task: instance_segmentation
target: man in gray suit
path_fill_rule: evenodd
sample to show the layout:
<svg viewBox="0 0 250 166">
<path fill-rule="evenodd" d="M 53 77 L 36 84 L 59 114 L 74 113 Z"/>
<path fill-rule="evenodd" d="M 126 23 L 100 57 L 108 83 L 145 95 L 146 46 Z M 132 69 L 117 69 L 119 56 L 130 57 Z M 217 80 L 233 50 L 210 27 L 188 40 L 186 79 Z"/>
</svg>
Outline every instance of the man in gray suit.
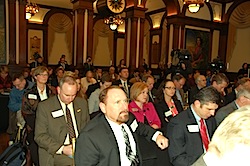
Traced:
<svg viewBox="0 0 250 166">
<path fill-rule="evenodd" d="M 149 140 L 151 139 L 155 141 L 158 146 L 162 149 L 166 148 L 168 145 L 168 140 L 158 132 L 155 132 L 152 128 L 147 125 L 137 122 L 133 116 L 129 114 L 128 107 L 128 101 L 127 97 L 125 93 L 120 87 L 116 86 L 112 86 L 105 89 L 100 93 L 100 103 L 99 105 L 102 113 L 98 115 L 88 123 L 81 133 L 77 140 L 76 146 L 75 159 L 75 164 L 78 166 L 91 166 L 95 165 L 106 166 L 137 166 L 142 165 L 142 157 L 140 152 L 138 148 L 138 134 L 144 136 Z"/>
<path fill-rule="evenodd" d="M 243 106 L 250 105 L 250 90 L 248 89 L 244 89 L 239 90 L 236 96 L 236 100 L 235 100 L 227 105 L 219 109 L 215 117 L 217 125 L 218 125 L 231 113 Z"/>
<path fill-rule="evenodd" d="M 60 81 L 58 89 L 58 95 L 52 97 L 40 103 L 39 103 L 36 116 L 35 133 L 35 140 L 39 147 L 39 164 L 42 166 L 47 166 L 58 165 L 62 166 L 69 165 L 73 165 L 72 155 L 73 153 L 72 143 L 73 141 L 73 137 L 77 138 L 81 129 L 84 127 L 89 120 L 89 117 L 87 103 L 85 99 L 76 97 L 77 89 L 77 84 L 74 76 L 72 72 L 65 72 L 64 76 Z"/>
<path fill-rule="evenodd" d="M 243 166 L 248 166 L 250 161 L 249 159 L 250 147 L 250 137 L 249 139 L 250 131 L 250 106 L 245 106 L 232 113 L 227 117 L 225 119 L 220 125 L 215 132 L 209 145 L 207 153 L 202 155 L 192 166 L 234 166 L 238 165 Z"/>
</svg>

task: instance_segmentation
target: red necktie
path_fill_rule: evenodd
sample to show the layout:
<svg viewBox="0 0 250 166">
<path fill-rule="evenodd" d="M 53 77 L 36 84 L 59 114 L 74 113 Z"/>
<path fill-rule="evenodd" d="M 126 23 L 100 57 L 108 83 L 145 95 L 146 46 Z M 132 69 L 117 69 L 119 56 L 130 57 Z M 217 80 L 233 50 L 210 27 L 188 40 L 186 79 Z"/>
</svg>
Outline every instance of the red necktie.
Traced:
<svg viewBox="0 0 250 166">
<path fill-rule="evenodd" d="M 202 139 L 203 144 L 207 152 L 209 141 L 207 133 L 206 125 L 205 127 L 204 120 L 202 119 L 200 119 L 200 132 Z"/>
</svg>

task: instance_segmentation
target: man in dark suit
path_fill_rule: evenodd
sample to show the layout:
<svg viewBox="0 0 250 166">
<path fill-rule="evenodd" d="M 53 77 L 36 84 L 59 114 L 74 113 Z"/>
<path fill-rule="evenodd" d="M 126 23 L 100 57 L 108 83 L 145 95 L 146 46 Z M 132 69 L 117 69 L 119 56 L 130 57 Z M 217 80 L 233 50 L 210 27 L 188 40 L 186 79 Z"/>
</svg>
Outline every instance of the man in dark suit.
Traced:
<svg viewBox="0 0 250 166">
<path fill-rule="evenodd" d="M 243 166 L 248 166 L 249 164 L 250 142 L 249 138 L 250 132 L 250 107 L 246 106 L 239 109 L 234 112 L 227 117 L 225 119 L 219 126 L 216 130 L 209 145 L 207 153 L 202 155 L 192 166 L 234 166 L 238 165 Z"/>
<path fill-rule="evenodd" d="M 225 105 L 226 105 L 232 102 L 236 99 L 236 95 L 238 92 L 240 90 L 244 88 L 250 88 L 250 79 L 246 77 L 242 77 L 244 78 L 239 79 L 236 84 L 235 86 L 236 88 L 231 91 L 233 92 L 228 93 L 225 97 Z"/>
<path fill-rule="evenodd" d="M 153 76 L 148 74 L 146 74 L 142 77 L 142 81 L 148 85 L 149 95 L 149 102 L 155 103 L 154 102 L 155 98 L 154 91 L 157 91 L 153 89 L 154 87 L 154 85 L 155 81 Z"/>
<path fill-rule="evenodd" d="M 58 89 L 58 95 L 52 97 L 40 103 L 39 103 L 36 116 L 35 135 L 35 140 L 39 147 L 39 162 L 41 166 L 50 165 L 57 165 L 66 166 L 73 165 L 72 155 L 73 153 L 72 142 L 74 142 L 73 138 L 77 138 L 80 131 L 86 124 L 89 120 L 88 108 L 86 100 L 81 98 L 75 97 L 77 92 L 77 84 L 73 72 L 65 72 L 64 76 L 60 81 Z"/>
<path fill-rule="evenodd" d="M 169 148 L 169 154 L 171 163 L 175 166 L 189 166 L 192 164 L 207 150 L 208 144 L 216 128 L 216 123 L 215 118 L 210 116 L 214 116 L 216 108 L 217 110 L 219 97 L 216 91 L 213 87 L 208 87 L 203 89 L 196 95 L 194 103 L 187 110 L 182 112 L 175 117 L 171 119 L 167 127 L 167 135 L 169 139 L 170 143 Z"/>
<path fill-rule="evenodd" d="M 198 75 L 195 80 L 196 86 L 191 87 L 191 89 L 189 91 L 188 96 L 188 100 L 189 104 L 192 104 L 194 101 L 194 97 L 202 88 L 206 87 L 206 77 L 203 75 Z"/>
<path fill-rule="evenodd" d="M 248 89 L 240 89 L 242 90 L 238 91 L 237 95 L 237 99 L 225 106 L 219 109 L 218 112 L 217 111 L 215 118 L 218 126 L 230 113 L 231 113 L 235 111 L 235 110 L 247 105 L 250 105 L 250 90 Z"/>
<path fill-rule="evenodd" d="M 126 94 L 129 99 L 130 91 L 130 89 L 132 85 L 128 80 L 129 75 L 129 71 L 127 67 L 123 67 L 119 69 L 119 73 L 120 79 L 115 81 L 114 81 L 112 85 L 116 85 L 122 88 Z"/>
<path fill-rule="evenodd" d="M 135 165 L 137 166 L 141 165 L 141 154 L 138 149 L 137 138 L 138 134 L 142 135 L 148 139 L 152 139 L 156 141 L 157 145 L 162 149 L 166 148 L 168 145 L 167 139 L 157 132 L 153 130 L 148 126 L 137 122 L 134 118 L 134 116 L 132 120 L 129 113 L 128 108 L 128 102 L 126 94 L 124 93 L 122 89 L 116 86 L 112 86 L 103 90 L 100 95 L 100 108 L 103 113 L 98 115 L 88 123 L 86 127 L 82 130 L 78 139 L 77 140 L 75 156 L 75 164 L 81 166 L 99 165 L 108 166 L 122 166 Z"/>
</svg>

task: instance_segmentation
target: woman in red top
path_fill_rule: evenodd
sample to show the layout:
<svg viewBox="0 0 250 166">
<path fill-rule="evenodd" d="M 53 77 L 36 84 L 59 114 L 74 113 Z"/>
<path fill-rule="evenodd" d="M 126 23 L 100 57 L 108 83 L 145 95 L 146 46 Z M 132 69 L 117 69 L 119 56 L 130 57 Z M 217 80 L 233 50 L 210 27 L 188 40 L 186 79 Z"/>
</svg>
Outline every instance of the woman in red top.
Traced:
<svg viewBox="0 0 250 166">
<path fill-rule="evenodd" d="M 135 83 L 134 83 L 130 90 L 130 96 L 132 101 L 129 105 L 129 111 L 136 117 L 137 121 L 144 123 L 149 125 L 155 129 L 159 129 L 161 126 L 161 122 L 155 109 L 152 103 L 148 102 L 148 85 L 142 82 L 137 82 Z"/>
<path fill-rule="evenodd" d="M 7 66 L 1 66 L 0 71 L 0 92 L 7 91 L 5 90 L 9 91 L 10 91 L 10 90 L 12 86 L 12 81 L 10 76 L 9 75 L 9 70 Z"/>
</svg>

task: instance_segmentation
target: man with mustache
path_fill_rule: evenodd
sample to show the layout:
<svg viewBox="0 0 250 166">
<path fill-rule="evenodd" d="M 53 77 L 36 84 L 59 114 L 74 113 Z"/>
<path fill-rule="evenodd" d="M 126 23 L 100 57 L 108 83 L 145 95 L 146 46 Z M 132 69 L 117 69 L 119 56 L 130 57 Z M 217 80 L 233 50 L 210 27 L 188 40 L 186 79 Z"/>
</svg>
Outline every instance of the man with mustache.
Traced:
<svg viewBox="0 0 250 166">
<path fill-rule="evenodd" d="M 131 113 L 129 115 L 128 108 L 128 100 L 124 91 L 120 87 L 116 86 L 111 86 L 101 92 L 99 97 L 100 101 L 99 105 L 101 110 L 103 114 L 98 115 L 88 123 L 86 127 L 82 130 L 76 144 L 75 159 L 75 164 L 80 166 L 81 165 L 87 166 L 92 165 L 124 166 L 132 165 L 137 166 L 141 165 L 141 156 L 140 152 L 138 148 L 137 139 L 138 134 L 145 136 L 149 140 L 154 140 L 158 146 L 162 149 L 166 148 L 168 145 L 168 140 L 158 132 L 157 132 L 148 126 L 137 122 Z"/>
</svg>

